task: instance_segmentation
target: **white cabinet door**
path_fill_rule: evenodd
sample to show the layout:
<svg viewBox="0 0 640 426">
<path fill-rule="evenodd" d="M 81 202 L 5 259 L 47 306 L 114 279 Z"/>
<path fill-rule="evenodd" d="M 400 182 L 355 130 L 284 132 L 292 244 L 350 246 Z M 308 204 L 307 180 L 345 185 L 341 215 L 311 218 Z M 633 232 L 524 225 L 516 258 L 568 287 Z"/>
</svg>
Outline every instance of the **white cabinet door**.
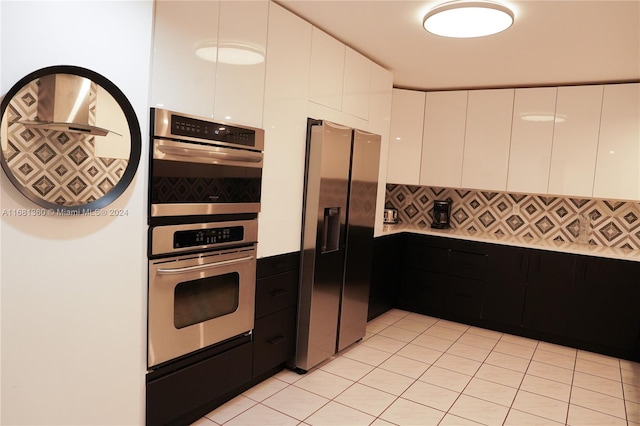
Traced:
<svg viewBox="0 0 640 426">
<path fill-rule="evenodd" d="M 558 88 L 556 107 L 556 122 L 554 128 L 554 132 L 548 193 L 556 195 L 591 197 L 593 192 L 594 177 L 603 91 L 603 85 L 571 86 Z"/>
<path fill-rule="evenodd" d="M 267 26 L 269 2 L 265 0 L 257 1 L 220 1 L 220 17 L 218 41 L 218 63 L 217 67 L 214 117 L 219 120 L 225 120 L 262 128 L 262 122 L 265 68 L 264 56 L 266 51 Z"/>
<path fill-rule="evenodd" d="M 350 48 L 346 46 L 344 77 L 343 99 L 342 104 L 342 111 L 364 119 L 368 119 L 370 96 L 372 68 L 372 62 L 367 58 Z"/>
<path fill-rule="evenodd" d="M 383 144 L 389 139 L 389 135 L 391 122 L 391 114 L 393 91 L 393 73 L 372 62 L 371 84 L 370 87 L 369 117 L 367 131 L 382 135 Z"/>
<path fill-rule="evenodd" d="M 617 199 L 640 200 L 640 83 L 632 84 L 611 84 L 604 87 L 596 170 L 593 197 Z"/>
<path fill-rule="evenodd" d="M 272 3 L 269 10 L 269 18 L 264 107 L 265 151 L 262 180 L 261 211 L 259 215 L 259 237 L 258 257 L 264 257 L 299 250 L 300 240 L 302 195 L 303 193 L 307 112 L 306 108 L 310 65 L 312 25 L 276 4 Z"/>
<path fill-rule="evenodd" d="M 382 234 L 383 224 L 383 215 L 386 193 L 387 171 L 392 100 L 393 86 L 393 76 L 391 72 L 376 64 L 372 64 L 372 73 L 370 94 L 369 115 L 367 131 L 381 135 L 380 162 L 378 178 L 378 185 L 374 236 L 378 236 Z"/>
<path fill-rule="evenodd" d="M 462 187 L 472 189 L 478 189 L 502 191 L 506 190 L 512 115 L 514 93 L 514 89 L 497 89 L 493 90 L 475 90 L 469 92 L 462 175 Z"/>
<path fill-rule="evenodd" d="M 204 59 L 196 54 L 203 52 L 210 55 L 215 49 L 218 36 L 218 23 L 219 1 L 160 1 L 155 3 L 154 36 L 154 45 L 151 81 L 151 106 L 202 116 L 213 117 L 216 76 L 216 62 L 208 59 Z M 200 47 L 206 50 L 199 52 Z"/>
<path fill-rule="evenodd" d="M 557 88 L 553 87 L 546 88 L 530 88 L 516 89 L 514 103 L 507 190 L 511 192 L 546 194 L 548 187 L 555 114 Z"/>
<path fill-rule="evenodd" d="M 466 119 L 467 109 L 468 91 L 448 91 L 444 92 L 430 92 L 426 93 L 420 184 L 430 186 L 459 188 L 461 184 Z"/>
<path fill-rule="evenodd" d="M 311 67 L 309 85 L 309 100 L 336 110 L 340 111 L 342 107 L 343 82 L 345 59 L 345 45 L 317 28 L 313 26 L 312 38 Z"/>
<path fill-rule="evenodd" d="M 422 146 L 422 139 L 425 97 L 425 92 L 398 89 L 393 89 L 390 136 L 389 145 L 389 154 L 387 170 L 387 183 L 419 185 L 420 177 L 420 166 Z"/>
</svg>

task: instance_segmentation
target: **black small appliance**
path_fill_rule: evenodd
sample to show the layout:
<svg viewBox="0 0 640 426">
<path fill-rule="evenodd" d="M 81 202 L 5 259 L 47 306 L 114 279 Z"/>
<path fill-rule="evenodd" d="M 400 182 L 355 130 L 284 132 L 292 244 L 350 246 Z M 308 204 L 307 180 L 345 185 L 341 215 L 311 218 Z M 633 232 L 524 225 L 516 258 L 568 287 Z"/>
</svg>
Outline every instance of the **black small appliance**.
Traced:
<svg viewBox="0 0 640 426">
<path fill-rule="evenodd" d="M 431 226 L 432 228 L 443 229 L 450 228 L 451 200 L 434 200 L 433 216 L 433 220 Z"/>
</svg>

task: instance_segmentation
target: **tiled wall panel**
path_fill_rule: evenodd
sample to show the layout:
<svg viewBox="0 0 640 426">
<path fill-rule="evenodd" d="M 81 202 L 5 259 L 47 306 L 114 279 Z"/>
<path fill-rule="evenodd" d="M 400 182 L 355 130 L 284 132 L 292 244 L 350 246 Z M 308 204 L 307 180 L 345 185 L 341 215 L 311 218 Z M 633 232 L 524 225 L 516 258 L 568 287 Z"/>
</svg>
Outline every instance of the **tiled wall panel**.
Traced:
<svg viewBox="0 0 640 426">
<path fill-rule="evenodd" d="M 577 198 L 552 197 L 500 192 L 490 192 L 420 186 L 387 184 L 385 208 L 397 208 L 400 222 L 423 226 L 430 226 L 432 220 L 433 200 L 452 200 L 451 226 L 473 232 L 485 232 L 493 234 L 571 242 L 579 242 L 617 248 L 640 249 L 640 203 Z M 585 231 L 580 231 L 581 223 L 586 226 Z"/>
</svg>

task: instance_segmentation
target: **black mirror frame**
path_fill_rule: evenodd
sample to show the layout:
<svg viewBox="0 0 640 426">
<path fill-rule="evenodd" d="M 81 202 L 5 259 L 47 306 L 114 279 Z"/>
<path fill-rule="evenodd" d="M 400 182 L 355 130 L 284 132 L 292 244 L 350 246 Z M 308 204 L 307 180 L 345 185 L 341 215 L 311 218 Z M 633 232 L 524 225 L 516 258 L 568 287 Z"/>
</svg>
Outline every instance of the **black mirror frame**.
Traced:
<svg viewBox="0 0 640 426">
<path fill-rule="evenodd" d="M 47 75 L 56 74 L 72 74 L 87 78 L 104 88 L 117 102 L 125 116 L 129 128 L 131 149 L 128 164 L 121 178 L 113 188 L 104 196 L 89 203 L 75 206 L 69 206 L 53 203 L 40 198 L 23 186 L 16 178 L 5 160 L 4 153 L 0 151 L 0 162 L 5 173 L 14 186 L 26 197 L 39 206 L 56 211 L 65 211 L 73 214 L 101 209 L 113 202 L 129 187 L 136 173 L 140 160 L 142 144 L 140 125 L 134 109 L 122 91 L 113 83 L 105 77 L 95 72 L 85 68 L 74 66 L 60 65 L 39 69 L 27 75 L 18 81 L 7 93 L 0 104 L 0 121 L 4 118 L 5 112 L 14 96 L 26 85 L 32 81 Z"/>
</svg>

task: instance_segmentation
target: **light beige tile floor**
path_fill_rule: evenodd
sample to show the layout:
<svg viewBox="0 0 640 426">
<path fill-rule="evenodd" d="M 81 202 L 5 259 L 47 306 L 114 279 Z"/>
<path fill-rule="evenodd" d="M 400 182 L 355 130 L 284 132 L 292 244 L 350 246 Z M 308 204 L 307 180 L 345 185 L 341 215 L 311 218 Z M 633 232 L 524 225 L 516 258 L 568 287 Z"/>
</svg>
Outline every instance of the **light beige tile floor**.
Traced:
<svg viewBox="0 0 640 426">
<path fill-rule="evenodd" d="M 285 370 L 250 389 L 207 415 L 193 424 L 200 426 L 229 425 L 377 425 L 571 425 L 617 425 L 640 426 L 640 364 L 628 361 L 398 310 L 392 310 L 369 322 L 365 339 L 303 375 Z"/>
</svg>

